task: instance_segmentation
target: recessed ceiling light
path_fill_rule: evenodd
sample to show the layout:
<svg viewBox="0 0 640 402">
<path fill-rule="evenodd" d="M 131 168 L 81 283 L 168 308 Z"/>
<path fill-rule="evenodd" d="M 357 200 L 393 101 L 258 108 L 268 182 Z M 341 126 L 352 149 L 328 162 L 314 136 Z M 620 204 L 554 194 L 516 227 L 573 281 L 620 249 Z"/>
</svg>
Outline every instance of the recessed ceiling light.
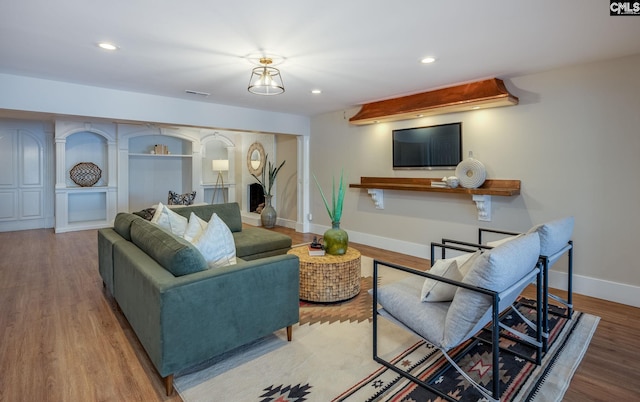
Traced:
<svg viewBox="0 0 640 402">
<path fill-rule="evenodd" d="M 433 57 L 426 57 L 421 60 L 421 63 L 425 64 L 429 64 L 435 62 L 436 59 Z"/>
<path fill-rule="evenodd" d="M 119 48 L 115 45 L 107 42 L 101 42 L 97 45 L 101 48 L 107 50 L 116 50 Z"/>
<path fill-rule="evenodd" d="M 322 92 L 322 90 L 318 89 L 315 89 L 311 90 L 311 93 L 314 94 L 321 94 Z"/>
</svg>

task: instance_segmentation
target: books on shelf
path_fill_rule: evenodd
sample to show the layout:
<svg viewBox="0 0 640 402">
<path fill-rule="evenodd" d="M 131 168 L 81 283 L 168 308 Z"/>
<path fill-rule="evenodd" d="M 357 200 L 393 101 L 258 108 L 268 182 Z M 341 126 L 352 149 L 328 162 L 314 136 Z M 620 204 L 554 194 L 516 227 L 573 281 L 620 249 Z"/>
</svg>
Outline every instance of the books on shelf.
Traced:
<svg viewBox="0 0 640 402">
<path fill-rule="evenodd" d="M 433 181 L 430 183 L 431 187 L 440 188 L 446 188 L 448 187 L 446 182 Z"/>
<path fill-rule="evenodd" d="M 311 245 L 308 246 L 308 251 L 310 256 L 323 256 L 325 255 L 325 251 L 323 248 L 319 248 L 311 247 Z"/>
</svg>

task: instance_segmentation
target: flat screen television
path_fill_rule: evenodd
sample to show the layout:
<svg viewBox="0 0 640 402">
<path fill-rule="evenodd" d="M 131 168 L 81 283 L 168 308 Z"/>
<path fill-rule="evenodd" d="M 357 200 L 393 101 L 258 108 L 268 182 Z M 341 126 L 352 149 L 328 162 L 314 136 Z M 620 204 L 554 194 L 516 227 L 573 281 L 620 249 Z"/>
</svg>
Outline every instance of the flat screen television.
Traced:
<svg viewBox="0 0 640 402">
<path fill-rule="evenodd" d="M 424 127 L 392 130 L 393 150 L 393 169 L 404 169 L 449 170 L 454 169 L 462 160 L 462 122 L 453 123 Z"/>
</svg>

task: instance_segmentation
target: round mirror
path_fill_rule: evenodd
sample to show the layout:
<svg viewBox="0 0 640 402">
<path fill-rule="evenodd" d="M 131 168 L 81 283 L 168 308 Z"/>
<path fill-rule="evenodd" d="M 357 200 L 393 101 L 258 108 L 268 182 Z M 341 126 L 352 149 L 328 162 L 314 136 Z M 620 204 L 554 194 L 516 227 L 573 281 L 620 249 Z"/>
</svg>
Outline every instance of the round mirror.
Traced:
<svg viewBox="0 0 640 402">
<path fill-rule="evenodd" d="M 247 155 L 247 166 L 250 173 L 256 175 L 261 175 L 265 164 L 265 152 L 263 147 L 259 142 L 254 142 L 249 148 Z"/>
</svg>

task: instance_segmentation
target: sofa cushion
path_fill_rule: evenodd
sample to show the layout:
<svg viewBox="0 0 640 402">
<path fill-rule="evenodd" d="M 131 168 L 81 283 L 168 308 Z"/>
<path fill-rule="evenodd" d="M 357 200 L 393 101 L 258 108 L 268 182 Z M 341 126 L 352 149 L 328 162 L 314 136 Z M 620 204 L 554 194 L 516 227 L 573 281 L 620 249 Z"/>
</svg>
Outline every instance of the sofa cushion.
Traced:
<svg viewBox="0 0 640 402">
<path fill-rule="evenodd" d="M 280 233 L 274 232 L 258 227 L 249 227 L 244 229 L 241 233 L 233 233 L 234 237 L 237 255 L 241 257 L 270 252 L 276 250 L 287 249 L 291 247 L 292 241 L 290 237 Z"/>
<path fill-rule="evenodd" d="M 224 222 L 214 213 L 203 232 L 193 240 L 193 243 L 203 256 L 210 268 L 214 268 L 236 264 L 236 252 L 233 235 Z"/>
<path fill-rule="evenodd" d="M 191 192 L 189 193 L 179 194 L 175 192 L 170 190 L 168 193 L 168 205 L 192 205 L 195 199 L 196 195 L 196 191 Z"/>
<path fill-rule="evenodd" d="M 426 302 L 430 302 L 451 301 L 456 293 L 457 287 L 446 283 L 429 278 L 426 278 L 423 284 L 421 295 L 421 301 Z M 428 272 L 428 273 L 457 281 L 461 281 L 463 277 L 459 270 L 455 259 L 439 259 L 435 263 Z"/>
<path fill-rule="evenodd" d="M 487 246 L 494 248 L 509 241 L 513 240 L 518 237 L 522 236 L 525 234 L 520 234 L 518 235 L 505 237 L 501 239 L 496 240 L 487 242 Z"/>
<path fill-rule="evenodd" d="M 207 222 L 211 219 L 213 213 L 216 213 L 229 228 L 233 232 L 240 232 L 243 230 L 240 209 L 238 203 L 226 203 L 224 204 L 212 204 L 188 206 L 172 209 L 172 210 L 188 219 L 191 213 L 192 212 L 202 219 Z"/>
<path fill-rule="evenodd" d="M 139 216 L 129 213 L 123 212 L 119 212 L 116 216 L 114 223 L 114 230 L 122 237 L 127 241 L 131 241 L 131 235 L 130 233 L 132 221 L 139 219 L 144 219 Z"/>
<path fill-rule="evenodd" d="M 168 230 L 175 235 L 181 237 L 183 236 L 187 226 L 188 219 L 181 215 L 176 213 L 161 203 L 159 203 L 151 222 L 156 224 Z"/>
<path fill-rule="evenodd" d="M 425 303 L 420 301 L 421 286 L 420 281 L 416 280 L 416 277 L 408 277 L 385 285 L 378 288 L 377 296 L 377 300 L 387 312 L 398 320 L 404 323 L 431 343 L 438 346 L 443 338 L 447 311 L 451 303 L 447 302 Z"/>
<path fill-rule="evenodd" d="M 203 220 L 196 215 L 192 212 L 189 219 L 183 238 L 191 243 L 202 234 L 207 227 L 207 222 Z"/>
<path fill-rule="evenodd" d="M 498 292 L 502 292 L 533 270 L 537 263 L 540 250 L 540 241 L 537 233 L 532 233 L 512 240 L 483 253 L 476 259 L 471 268 L 465 276 L 463 282 L 474 286 Z M 491 305 L 490 296 L 459 287 L 447 314 L 444 340 L 442 346 L 448 348 L 456 345 L 469 336 L 478 322 L 487 312 Z"/>
<path fill-rule="evenodd" d="M 140 218 L 132 222 L 131 227 L 131 241 L 143 251 L 175 276 L 180 276 L 196 272 L 202 271 L 208 268 L 207 263 L 202 255 L 197 248 L 187 241 L 172 234 L 158 226 Z"/>
<path fill-rule="evenodd" d="M 572 235 L 574 224 L 574 217 L 568 217 L 537 225 L 530 229 L 528 233 L 537 232 L 540 236 L 540 255 L 549 257 L 555 254 L 566 246 Z"/>
</svg>

